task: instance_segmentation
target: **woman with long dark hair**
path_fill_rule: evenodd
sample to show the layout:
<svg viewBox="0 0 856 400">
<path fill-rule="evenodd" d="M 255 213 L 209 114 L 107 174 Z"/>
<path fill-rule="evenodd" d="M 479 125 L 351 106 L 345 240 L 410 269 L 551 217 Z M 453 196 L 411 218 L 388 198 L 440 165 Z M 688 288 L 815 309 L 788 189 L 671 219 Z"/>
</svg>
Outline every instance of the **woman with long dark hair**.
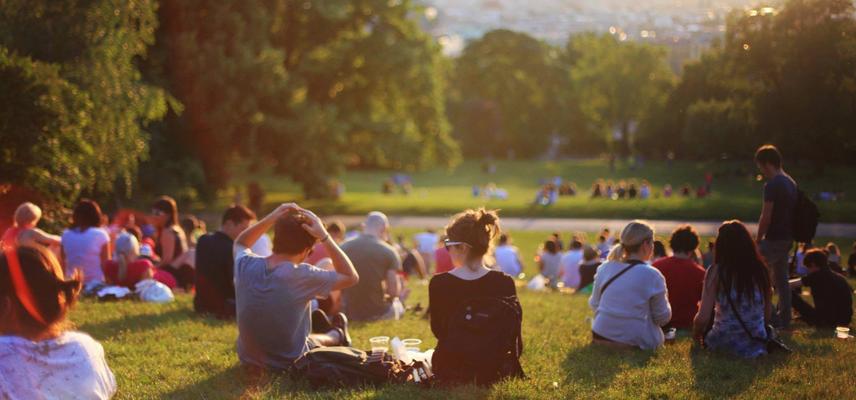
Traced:
<svg viewBox="0 0 856 400">
<path fill-rule="evenodd" d="M 753 358 L 766 354 L 766 323 L 770 320 L 772 288 L 768 268 L 747 228 L 740 221 L 732 220 L 724 223 L 720 226 L 715 244 L 715 254 L 714 263 L 706 274 L 700 309 L 694 320 L 694 338 L 708 349 L 726 351 L 747 358 Z"/>
<path fill-rule="evenodd" d="M 189 265 L 175 265 L 180 257 L 188 248 L 185 234 L 179 223 L 178 210 L 175 200 L 168 196 L 160 196 L 152 206 L 152 223 L 157 231 L 157 235 L 155 251 L 159 256 L 161 261 L 159 268 L 172 274 L 180 286 L 186 289 L 192 287 L 195 273 Z"/>
</svg>

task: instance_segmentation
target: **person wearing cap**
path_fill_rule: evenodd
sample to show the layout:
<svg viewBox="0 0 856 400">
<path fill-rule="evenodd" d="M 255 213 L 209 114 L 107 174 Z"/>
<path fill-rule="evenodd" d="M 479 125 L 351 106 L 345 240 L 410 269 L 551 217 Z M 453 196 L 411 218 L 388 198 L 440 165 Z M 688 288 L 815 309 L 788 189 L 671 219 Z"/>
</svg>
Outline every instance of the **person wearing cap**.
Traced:
<svg viewBox="0 0 856 400">
<path fill-rule="evenodd" d="M 82 271 L 77 270 L 67 279 L 53 254 L 40 247 L 7 247 L 0 255 L 0 399 L 109 399 L 117 392 L 116 380 L 106 361 L 103 347 L 86 333 L 67 330 L 66 316 L 77 300 L 82 288 Z"/>
<path fill-rule="evenodd" d="M 363 226 L 363 231 L 360 236 L 343 244 L 342 249 L 354 265 L 361 278 L 358 284 L 344 291 L 343 296 L 343 302 L 346 313 L 352 320 L 361 320 L 366 321 L 395 319 L 396 315 L 392 302 L 399 297 L 402 287 L 399 274 L 402 269 L 401 259 L 397 251 L 386 242 L 389 232 L 389 225 L 388 218 L 383 213 L 375 211 L 368 214 Z"/>
</svg>

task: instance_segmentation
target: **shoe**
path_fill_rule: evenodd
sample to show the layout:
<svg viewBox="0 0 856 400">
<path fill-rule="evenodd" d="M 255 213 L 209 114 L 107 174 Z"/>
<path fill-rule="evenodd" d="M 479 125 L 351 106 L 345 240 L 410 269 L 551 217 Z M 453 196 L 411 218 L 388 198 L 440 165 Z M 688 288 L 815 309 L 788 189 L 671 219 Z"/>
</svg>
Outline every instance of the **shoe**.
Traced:
<svg viewBox="0 0 856 400">
<path fill-rule="evenodd" d="M 352 342 L 351 337 L 348 331 L 348 319 L 342 312 L 336 314 L 331 317 L 331 324 L 340 331 L 343 343 L 341 344 L 344 346 L 351 346 Z"/>
</svg>

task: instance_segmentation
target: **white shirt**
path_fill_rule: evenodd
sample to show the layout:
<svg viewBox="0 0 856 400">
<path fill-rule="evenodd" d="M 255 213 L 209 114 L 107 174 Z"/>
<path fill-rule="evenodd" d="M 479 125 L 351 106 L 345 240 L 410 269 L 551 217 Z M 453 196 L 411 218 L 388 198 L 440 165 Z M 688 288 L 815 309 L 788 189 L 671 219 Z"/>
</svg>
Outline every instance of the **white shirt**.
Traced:
<svg viewBox="0 0 856 400">
<path fill-rule="evenodd" d="M 252 245 L 251 251 L 255 254 L 261 257 L 267 257 L 272 255 L 272 242 L 270 238 L 266 232 Z"/>
<path fill-rule="evenodd" d="M 68 229 L 63 232 L 61 240 L 66 263 L 65 266 L 65 274 L 69 278 L 75 269 L 79 269 L 83 274 L 85 283 L 104 280 L 101 262 L 101 253 L 103 246 L 110 241 L 108 233 L 103 228 L 88 228 L 82 232 L 77 229 Z"/>
<path fill-rule="evenodd" d="M 665 279 L 659 270 L 646 263 L 637 265 L 613 281 L 602 296 L 601 287 L 614 276 L 629 266 L 626 262 L 610 261 L 600 266 L 596 273 L 589 305 L 595 314 L 592 326 L 593 331 L 611 340 L 649 350 L 663 346 L 664 336 L 661 327 L 671 321 L 671 308 L 668 301 Z"/>
<path fill-rule="evenodd" d="M 415 234 L 414 239 L 417 249 L 421 253 L 433 253 L 437 244 L 438 240 L 438 236 L 436 234 L 425 232 Z"/>
<path fill-rule="evenodd" d="M 521 272 L 521 266 L 518 261 L 518 253 L 515 247 L 508 244 L 496 247 L 494 256 L 496 261 L 497 267 L 503 272 L 513 277 L 517 277 Z"/>
<path fill-rule="evenodd" d="M 0 398 L 12 400 L 47 399 L 109 399 L 117 392 L 116 379 L 106 363 L 103 347 L 84 332 L 64 332 L 59 338 L 35 342 L 16 336 L 0 336 Z"/>
<path fill-rule="evenodd" d="M 578 288 L 580 281 L 579 265 L 583 258 L 583 250 L 575 250 L 571 249 L 561 258 L 561 268 L 563 272 L 563 280 L 565 288 Z"/>
</svg>

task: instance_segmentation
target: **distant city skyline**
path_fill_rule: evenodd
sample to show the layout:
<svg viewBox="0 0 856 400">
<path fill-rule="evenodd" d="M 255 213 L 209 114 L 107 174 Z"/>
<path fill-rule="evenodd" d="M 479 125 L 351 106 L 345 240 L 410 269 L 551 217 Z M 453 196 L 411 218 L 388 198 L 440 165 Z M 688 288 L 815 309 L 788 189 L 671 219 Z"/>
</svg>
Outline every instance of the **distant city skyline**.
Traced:
<svg viewBox="0 0 856 400">
<path fill-rule="evenodd" d="M 779 1 L 760 2 L 753 0 L 535 0 L 531 1 L 509 0 L 420 0 L 425 7 L 424 17 L 426 29 L 439 40 L 446 55 L 453 56 L 460 54 L 467 42 L 478 38 L 488 31 L 502 28 L 525 32 L 555 45 L 563 45 L 571 34 L 584 32 L 611 33 L 619 40 L 638 40 L 666 46 L 671 49 L 670 62 L 676 73 L 687 60 L 697 59 L 713 40 L 721 36 L 725 29 L 726 16 L 734 9 L 752 10 L 764 8 L 773 13 Z"/>
</svg>

